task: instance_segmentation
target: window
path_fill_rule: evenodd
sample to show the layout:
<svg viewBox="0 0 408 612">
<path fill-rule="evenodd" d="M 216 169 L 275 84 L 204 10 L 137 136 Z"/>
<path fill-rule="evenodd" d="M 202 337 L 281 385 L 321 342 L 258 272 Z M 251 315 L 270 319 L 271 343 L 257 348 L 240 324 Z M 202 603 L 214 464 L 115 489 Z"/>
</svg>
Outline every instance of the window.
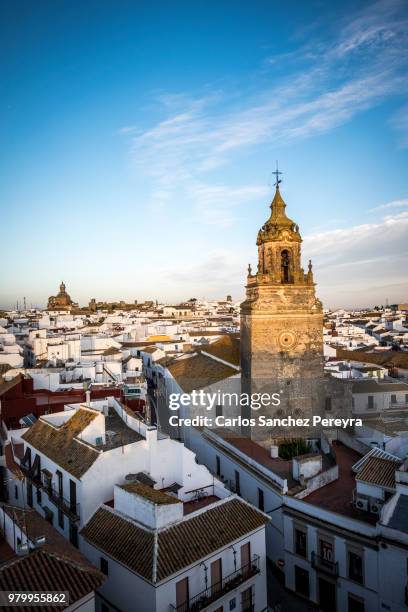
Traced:
<svg viewBox="0 0 408 612">
<path fill-rule="evenodd" d="M 295 590 L 297 593 L 306 597 L 309 597 L 309 572 L 306 570 L 298 566 L 295 566 Z"/>
<path fill-rule="evenodd" d="M 367 408 L 369 409 L 373 409 L 374 407 L 374 396 L 368 396 L 368 401 Z"/>
<path fill-rule="evenodd" d="M 105 558 L 101 557 L 100 560 L 100 568 L 101 572 L 108 576 L 109 575 L 108 562 Z"/>
<path fill-rule="evenodd" d="M 32 508 L 33 506 L 33 488 L 31 483 L 28 483 L 27 486 L 27 502 L 28 506 Z"/>
<path fill-rule="evenodd" d="M 221 465 L 220 458 L 217 454 L 216 459 L 216 472 L 217 476 L 221 476 Z"/>
<path fill-rule="evenodd" d="M 40 488 L 37 488 L 36 493 L 36 500 L 38 504 L 41 504 L 42 500 L 42 493 Z"/>
<path fill-rule="evenodd" d="M 393 404 L 397 403 L 397 398 L 395 394 L 392 394 L 391 397 L 391 403 Z"/>
<path fill-rule="evenodd" d="M 27 469 L 31 469 L 31 449 L 30 447 L 26 447 L 25 456 L 24 454 L 23 462 L 23 466 Z"/>
<path fill-rule="evenodd" d="M 78 529 L 76 525 L 74 523 L 70 522 L 69 537 L 71 544 L 77 548 L 78 548 Z"/>
<path fill-rule="evenodd" d="M 51 509 L 46 506 L 45 505 L 43 509 L 44 511 L 44 516 L 47 521 L 52 525 L 53 525 L 53 518 L 54 514 Z"/>
<path fill-rule="evenodd" d="M 76 490 L 76 484 L 74 481 L 70 480 L 70 510 L 75 513 L 77 512 Z"/>
<path fill-rule="evenodd" d="M 52 473 L 45 469 L 43 470 L 42 471 L 42 483 L 47 490 L 51 491 L 52 489 Z"/>
<path fill-rule="evenodd" d="M 242 598 L 242 612 L 248 612 L 252 611 L 253 598 L 252 593 L 252 587 L 251 587 L 243 591 L 241 596 Z"/>
<path fill-rule="evenodd" d="M 262 511 L 264 511 L 264 492 L 262 489 L 258 488 L 258 508 Z"/>
<path fill-rule="evenodd" d="M 14 486 L 14 496 L 16 500 L 17 500 L 19 496 L 18 495 L 18 487 L 16 483 Z"/>
<path fill-rule="evenodd" d="M 234 598 L 230 600 L 229 605 L 229 610 L 231 611 L 235 609 L 236 609 L 236 598 Z"/>
<path fill-rule="evenodd" d="M 307 532 L 301 529 L 295 528 L 295 553 L 298 555 L 306 558 L 307 556 Z"/>
<path fill-rule="evenodd" d="M 61 529 L 63 529 L 65 528 L 64 517 L 63 511 L 60 509 L 58 509 L 58 524 Z"/>
<path fill-rule="evenodd" d="M 221 405 L 216 405 L 216 417 L 221 417 L 223 414 L 223 406 Z"/>
<path fill-rule="evenodd" d="M 325 410 L 327 411 L 331 411 L 332 409 L 332 398 L 330 397 L 326 397 L 325 402 Z"/>
<path fill-rule="evenodd" d="M 236 469 L 235 471 L 235 491 L 239 496 L 240 494 L 240 474 Z"/>
<path fill-rule="evenodd" d="M 348 596 L 348 612 L 364 612 L 365 609 L 364 604 L 364 600 L 354 595 L 349 593 Z"/>
<path fill-rule="evenodd" d="M 352 580 L 361 584 L 363 583 L 363 560 L 361 555 L 355 552 L 349 551 L 348 556 L 348 577 Z"/>
<path fill-rule="evenodd" d="M 61 499 L 63 496 L 63 475 L 61 471 L 57 470 L 56 472 L 57 480 L 58 494 Z"/>
</svg>

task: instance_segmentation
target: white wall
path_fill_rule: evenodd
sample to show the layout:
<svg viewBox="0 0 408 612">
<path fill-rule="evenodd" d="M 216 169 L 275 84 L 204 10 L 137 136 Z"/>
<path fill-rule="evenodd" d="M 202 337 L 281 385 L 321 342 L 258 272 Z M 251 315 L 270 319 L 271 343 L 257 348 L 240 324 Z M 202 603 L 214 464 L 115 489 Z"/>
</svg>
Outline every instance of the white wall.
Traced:
<svg viewBox="0 0 408 612">
<path fill-rule="evenodd" d="M 208 588 L 211 584 L 210 565 L 215 560 L 221 558 L 222 562 L 222 572 L 223 578 L 235 571 L 233 548 L 229 546 L 219 550 L 215 553 L 200 560 L 193 565 L 159 583 L 155 586 L 138 576 L 85 541 L 81 539 L 81 549 L 94 565 L 100 567 L 100 556 L 108 560 L 109 575 L 105 583 L 100 590 L 101 594 L 112 603 L 124 612 L 169 612 L 170 605 L 176 605 L 176 583 L 186 577 L 189 577 L 189 593 L 191 598 L 206 589 L 204 566 L 199 563 L 204 562 L 208 569 Z M 225 610 L 229 610 L 228 602 L 236 596 L 236 610 L 240 611 L 240 593 L 253 584 L 255 589 L 255 612 L 261 612 L 267 608 L 266 577 L 265 534 L 263 528 L 233 543 L 236 553 L 237 570 L 241 566 L 240 547 L 247 542 L 251 542 L 251 557 L 255 554 L 259 555 L 261 572 L 221 598 L 205 609 L 211 612 L 223 605 Z"/>
<path fill-rule="evenodd" d="M 216 474 L 216 457 L 220 456 L 221 478 L 224 482 L 235 483 L 235 471 L 239 471 L 240 479 L 240 493 L 241 497 L 258 508 L 258 488 L 264 492 L 264 507 L 265 511 L 275 510 L 269 516 L 271 520 L 266 527 L 266 547 L 267 557 L 276 562 L 284 556 L 282 511 L 280 507 L 282 503 L 282 496 L 279 489 L 273 482 L 269 481 L 260 474 L 250 468 L 249 463 L 238 462 L 220 448 L 216 448 L 195 429 L 191 428 L 190 442 L 199 462 L 205 465 L 212 473 Z"/>
</svg>

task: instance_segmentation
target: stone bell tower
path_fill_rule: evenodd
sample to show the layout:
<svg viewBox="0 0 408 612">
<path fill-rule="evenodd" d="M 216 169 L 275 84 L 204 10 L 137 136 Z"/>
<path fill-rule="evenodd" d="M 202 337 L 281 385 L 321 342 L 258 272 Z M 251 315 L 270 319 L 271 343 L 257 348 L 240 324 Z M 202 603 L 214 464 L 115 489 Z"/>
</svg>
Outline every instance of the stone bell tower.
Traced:
<svg viewBox="0 0 408 612">
<path fill-rule="evenodd" d="M 301 237 L 298 225 L 286 215 L 286 205 L 281 195 L 277 177 L 275 194 L 271 206 L 271 215 L 259 231 L 257 239 L 258 255 L 258 266 L 255 274 L 248 266 L 246 299 L 241 306 L 241 351 L 242 391 L 249 393 L 281 393 L 281 405 L 264 407 L 256 412 L 252 411 L 251 416 L 256 417 L 262 414 L 268 417 L 281 419 L 289 415 L 297 419 L 324 413 L 323 326 L 322 304 L 316 297 L 311 261 L 306 273 L 302 267 L 301 258 Z M 264 427 L 256 427 L 244 432 L 255 439 L 265 442 L 275 438 L 318 437 L 318 432 L 297 427 L 270 430 Z M 243 416 L 248 416 L 247 410 Z"/>
</svg>

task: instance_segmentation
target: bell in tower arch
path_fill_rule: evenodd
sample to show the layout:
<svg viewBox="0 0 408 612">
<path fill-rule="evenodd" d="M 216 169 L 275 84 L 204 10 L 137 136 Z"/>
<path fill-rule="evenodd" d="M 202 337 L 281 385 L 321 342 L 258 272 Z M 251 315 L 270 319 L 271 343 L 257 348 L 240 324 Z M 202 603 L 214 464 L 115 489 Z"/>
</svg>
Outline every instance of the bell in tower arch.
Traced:
<svg viewBox="0 0 408 612">
<path fill-rule="evenodd" d="M 281 253 L 281 284 L 288 284 L 292 282 L 291 277 L 291 257 L 290 253 L 287 249 L 283 249 Z"/>
</svg>

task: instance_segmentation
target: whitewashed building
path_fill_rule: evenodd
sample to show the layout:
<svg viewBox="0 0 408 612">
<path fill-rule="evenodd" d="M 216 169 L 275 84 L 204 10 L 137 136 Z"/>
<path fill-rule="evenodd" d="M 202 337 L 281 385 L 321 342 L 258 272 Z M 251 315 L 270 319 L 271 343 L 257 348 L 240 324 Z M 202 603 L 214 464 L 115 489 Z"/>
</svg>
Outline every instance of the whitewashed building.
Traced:
<svg viewBox="0 0 408 612">
<path fill-rule="evenodd" d="M 215 486 L 211 489 L 185 493 L 174 484 L 171 492 L 157 490 L 146 484 L 136 482 L 115 487 L 114 507 L 102 505 L 81 531 L 83 550 L 89 559 L 103 571 L 107 578 L 98 595 L 102 609 L 119 609 L 125 612 L 186 612 L 190 610 L 260 612 L 267 609 L 266 588 L 265 524 L 269 520 L 266 516 L 235 496 L 229 496 Z"/>
</svg>

